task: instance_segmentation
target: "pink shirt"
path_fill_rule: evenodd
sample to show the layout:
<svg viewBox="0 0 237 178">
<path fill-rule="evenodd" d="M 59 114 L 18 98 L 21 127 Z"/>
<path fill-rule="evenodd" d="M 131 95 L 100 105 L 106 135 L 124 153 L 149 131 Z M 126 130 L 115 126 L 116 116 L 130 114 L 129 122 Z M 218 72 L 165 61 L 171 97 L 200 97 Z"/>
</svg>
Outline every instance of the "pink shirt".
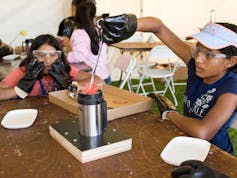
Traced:
<svg viewBox="0 0 237 178">
<path fill-rule="evenodd" d="M 83 29 L 78 29 L 74 30 L 70 39 L 70 45 L 72 49 L 72 51 L 68 53 L 67 59 L 69 63 L 78 63 L 83 62 L 89 66 L 93 69 L 94 69 L 98 55 L 95 55 L 92 53 L 90 44 L 91 44 L 90 38 L 86 31 Z M 96 75 L 103 79 L 109 78 L 110 74 L 109 65 L 107 53 L 107 46 L 104 42 L 102 48 L 98 64 L 96 71 Z"/>
<path fill-rule="evenodd" d="M 11 73 L 2 80 L 10 87 L 15 87 L 22 78 L 24 77 L 25 73 L 25 67 L 20 67 L 22 68 L 18 68 Z M 47 93 L 54 91 L 55 85 L 54 79 L 49 75 L 45 76 L 41 79 L 43 85 L 46 92 Z M 34 85 L 32 90 L 29 95 L 30 96 L 38 96 L 43 94 L 42 89 L 41 89 L 39 80 L 37 80 Z M 78 69 L 74 68 L 76 67 L 71 67 L 71 70 L 69 74 L 72 78 L 76 78 L 77 74 L 78 74 Z"/>
</svg>

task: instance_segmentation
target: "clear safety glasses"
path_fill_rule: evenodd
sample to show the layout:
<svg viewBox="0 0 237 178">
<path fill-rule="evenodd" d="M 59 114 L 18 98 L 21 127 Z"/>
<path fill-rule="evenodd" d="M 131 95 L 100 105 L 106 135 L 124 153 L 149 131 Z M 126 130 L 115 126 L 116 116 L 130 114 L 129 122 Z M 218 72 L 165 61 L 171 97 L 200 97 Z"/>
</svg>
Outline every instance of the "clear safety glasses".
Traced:
<svg viewBox="0 0 237 178">
<path fill-rule="evenodd" d="M 191 49 L 192 56 L 195 60 L 199 55 L 203 55 L 206 59 L 213 59 L 211 58 L 220 59 L 227 59 L 231 57 L 232 56 L 229 56 L 225 54 L 216 53 L 206 49 L 202 48 L 199 46 L 193 46 Z"/>
<path fill-rule="evenodd" d="M 42 58 L 40 59 L 45 59 L 47 56 L 51 58 L 52 59 L 57 59 L 61 58 L 61 51 L 52 51 L 38 50 L 33 50 L 33 56 L 39 59 Z"/>
</svg>

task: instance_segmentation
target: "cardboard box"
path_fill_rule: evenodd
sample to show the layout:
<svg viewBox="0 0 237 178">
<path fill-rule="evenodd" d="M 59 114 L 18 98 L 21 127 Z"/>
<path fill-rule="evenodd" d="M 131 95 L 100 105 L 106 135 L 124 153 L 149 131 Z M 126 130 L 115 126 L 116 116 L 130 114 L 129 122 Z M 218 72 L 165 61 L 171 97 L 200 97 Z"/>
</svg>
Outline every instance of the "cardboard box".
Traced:
<svg viewBox="0 0 237 178">
<path fill-rule="evenodd" d="M 111 120 L 119 118 L 138 113 L 143 112 L 149 110 L 153 108 L 153 102 L 151 98 L 139 95 L 135 93 L 132 93 L 126 90 L 123 90 L 113 86 L 109 85 L 103 85 L 103 90 L 102 88 L 104 98 L 107 103 L 107 109 L 108 121 Z M 69 91 L 67 90 L 63 90 L 59 91 L 51 92 L 49 94 L 49 102 L 53 103 L 75 114 L 79 114 L 77 101 L 73 100 L 69 95 Z"/>
</svg>

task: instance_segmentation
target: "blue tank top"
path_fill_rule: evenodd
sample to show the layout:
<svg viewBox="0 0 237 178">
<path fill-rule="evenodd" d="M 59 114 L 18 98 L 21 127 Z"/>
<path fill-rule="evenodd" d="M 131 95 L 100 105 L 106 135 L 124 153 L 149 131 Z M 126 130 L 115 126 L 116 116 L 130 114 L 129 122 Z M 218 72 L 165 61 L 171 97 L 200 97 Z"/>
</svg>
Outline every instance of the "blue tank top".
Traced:
<svg viewBox="0 0 237 178">
<path fill-rule="evenodd" d="M 194 59 L 191 59 L 188 65 L 188 75 L 187 86 L 184 95 L 184 115 L 190 117 L 201 119 L 204 117 L 215 104 L 220 95 L 224 93 L 232 93 L 237 95 L 237 74 L 231 72 L 227 72 L 223 77 L 214 83 L 210 85 L 203 83 L 202 78 L 197 77 L 195 74 L 195 64 Z M 216 134 L 210 141 L 211 143 L 232 154 L 233 154 L 233 147 L 230 138 L 228 134 L 228 129 L 231 122 L 234 118 L 237 113 L 236 110 L 231 116 Z"/>
</svg>

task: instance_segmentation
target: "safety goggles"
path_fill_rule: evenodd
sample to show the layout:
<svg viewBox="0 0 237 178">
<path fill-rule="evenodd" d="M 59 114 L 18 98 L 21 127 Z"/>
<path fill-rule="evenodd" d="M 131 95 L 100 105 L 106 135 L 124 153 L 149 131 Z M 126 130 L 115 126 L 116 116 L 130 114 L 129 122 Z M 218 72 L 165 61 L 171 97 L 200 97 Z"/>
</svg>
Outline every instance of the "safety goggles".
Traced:
<svg viewBox="0 0 237 178">
<path fill-rule="evenodd" d="M 193 58 L 195 59 L 200 55 L 206 56 L 204 57 L 207 59 L 213 59 L 211 58 L 220 59 L 227 59 L 231 57 L 231 56 L 224 54 L 216 53 L 211 51 L 207 49 L 201 48 L 202 47 L 195 45 L 197 46 L 193 46 L 191 49 L 191 53 Z"/>
<path fill-rule="evenodd" d="M 33 56 L 37 58 L 43 58 L 43 59 L 47 57 L 48 56 L 53 59 L 57 59 L 61 58 L 61 51 L 56 50 L 58 51 L 52 51 L 38 50 L 33 50 Z"/>
</svg>

